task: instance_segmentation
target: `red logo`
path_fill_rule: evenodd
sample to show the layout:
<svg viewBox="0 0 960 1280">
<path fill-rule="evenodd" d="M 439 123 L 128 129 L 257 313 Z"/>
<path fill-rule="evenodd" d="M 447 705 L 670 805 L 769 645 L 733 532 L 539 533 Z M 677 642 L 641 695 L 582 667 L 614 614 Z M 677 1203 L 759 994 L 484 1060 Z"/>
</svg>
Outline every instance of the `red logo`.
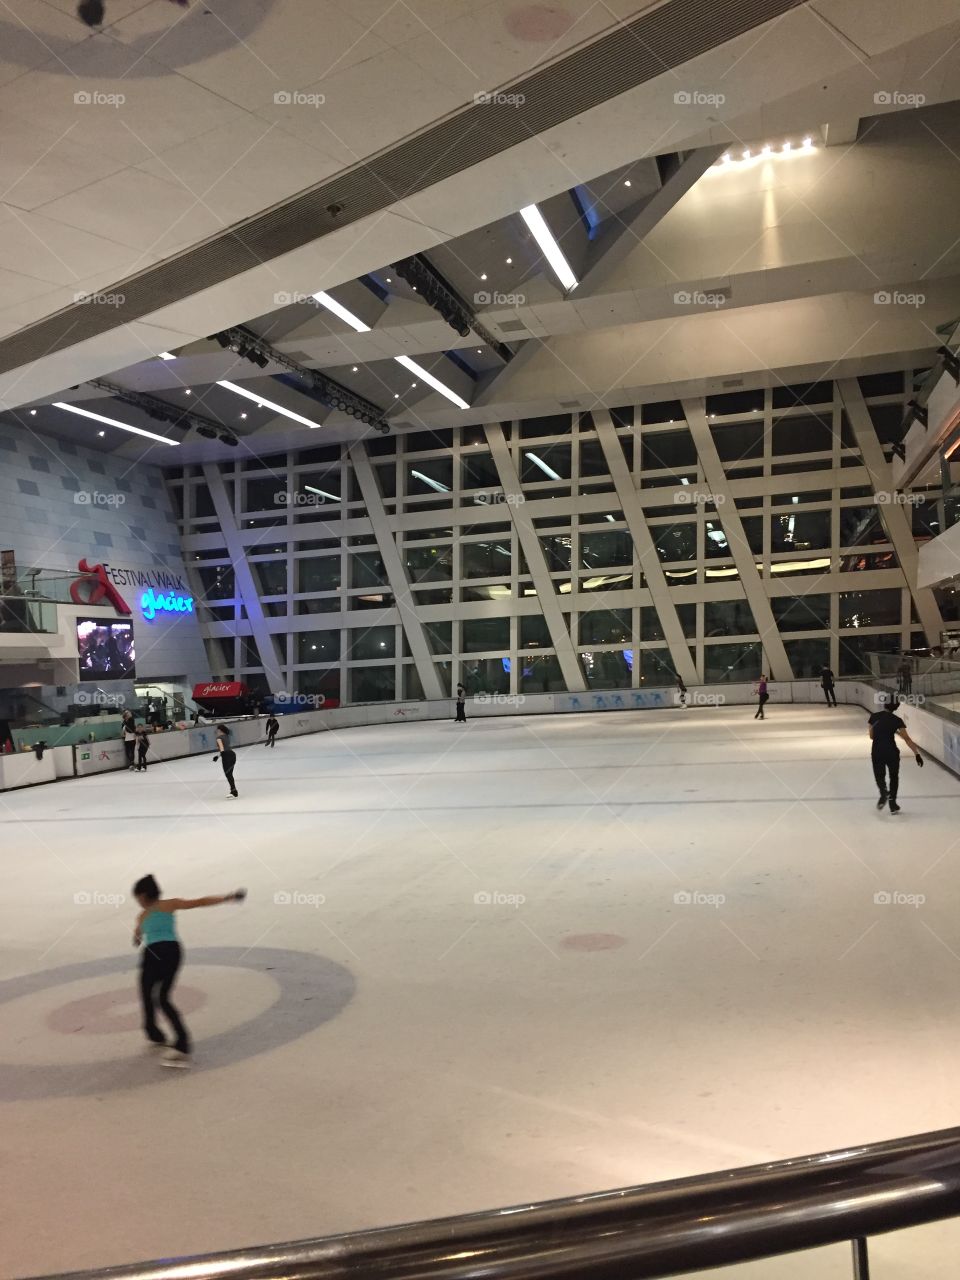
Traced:
<svg viewBox="0 0 960 1280">
<path fill-rule="evenodd" d="M 112 604 L 118 614 L 130 615 L 132 610 L 110 581 L 102 564 L 91 566 L 84 557 L 79 562 L 78 568 L 83 576 L 78 578 L 71 584 L 70 591 L 71 597 L 75 604 L 82 606 L 97 605 L 106 599 Z"/>
</svg>

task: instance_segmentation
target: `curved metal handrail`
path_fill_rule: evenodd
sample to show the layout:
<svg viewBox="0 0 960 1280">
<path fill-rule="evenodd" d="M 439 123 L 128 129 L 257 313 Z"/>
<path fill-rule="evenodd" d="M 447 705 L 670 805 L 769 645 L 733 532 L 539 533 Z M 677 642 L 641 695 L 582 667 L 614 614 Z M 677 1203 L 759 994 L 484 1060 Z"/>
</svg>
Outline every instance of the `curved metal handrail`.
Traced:
<svg viewBox="0 0 960 1280">
<path fill-rule="evenodd" d="M 103 1280 L 359 1280 L 565 1280 L 647 1280 L 842 1242 L 960 1215 L 960 1127 L 922 1135 L 650 1185 L 298 1242 L 73 1274 Z"/>
</svg>

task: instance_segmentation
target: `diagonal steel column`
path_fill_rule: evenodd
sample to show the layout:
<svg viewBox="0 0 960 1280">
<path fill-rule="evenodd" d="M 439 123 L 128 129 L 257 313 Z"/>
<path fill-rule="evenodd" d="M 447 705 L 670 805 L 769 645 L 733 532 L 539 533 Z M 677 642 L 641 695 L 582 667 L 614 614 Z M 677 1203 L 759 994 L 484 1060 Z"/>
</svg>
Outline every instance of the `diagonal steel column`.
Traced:
<svg viewBox="0 0 960 1280">
<path fill-rule="evenodd" d="M 382 499 L 365 446 L 360 441 L 350 449 L 349 454 L 369 517 L 402 625 L 418 674 L 425 699 L 438 700 L 444 697 L 437 668 L 433 661 L 420 618 L 416 612 L 412 593 L 394 535 L 390 529 Z"/>
<path fill-rule="evenodd" d="M 251 631 L 263 667 L 268 688 L 274 693 L 284 691 L 286 685 L 275 637 L 268 629 L 258 590 L 230 504 L 222 474 L 217 466 L 210 464 L 203 464 L 203 475 L 209 490 L 234 571 L 237 588 L 251 626 Z"/>
<path fill-rule="evenodd" d="M 711 433 L 702 399 L 684 399 L 682 404 L 709 490 L 714 494 L 717 507 L 724 509 L 719 518 L 728 542 L 770 666 L 770 675 L 773 680 L 788 681 L 794 677 L 762 578 L 756 566 L 756 556 L 749 546 L 735 502 L 727 487 L 726 475 Z"/>
<path fill-rule="evenodd" d="M 919 551 L 914 540 L 910 521 L 902 504 L 891 501 L 894 495 L 891 464 L 886 460 L 857 379 L 838 379 L 838 387 L 879 508 L 889 539 L 893 545 L 929 644 L 939 645 L 944 622 L 931 588 L 918 588 Z"/>
<path fill-rule="evenodd" d="M 571 692 L 586 692 L 585 679 L 548 570 L 539 537 L 525 509 L 524 500 L 518 473 L 499 423 L 486 424 L 484 429 L 498 475 L 537 593 L 540 606 L 549 631 L 567 689 Z"/>
<path fill-rule="evenodd" d="M 670 652 L 675 672 L 688 684 L 698 684 L 698 677 L 670 590 L 648 527 L 640 499 L 609 413 L 602 409 L 593 409 L 592 415 L 597 432 L 627 525 L 630 531 L 646 584 L 650 591 Z"/>
</svg>

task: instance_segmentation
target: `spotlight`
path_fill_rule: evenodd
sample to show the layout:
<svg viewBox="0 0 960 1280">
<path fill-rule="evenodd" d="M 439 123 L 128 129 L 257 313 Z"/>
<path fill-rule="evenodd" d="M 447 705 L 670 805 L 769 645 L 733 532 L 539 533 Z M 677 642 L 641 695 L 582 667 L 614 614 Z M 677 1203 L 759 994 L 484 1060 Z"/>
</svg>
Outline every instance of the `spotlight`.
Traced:
<svg viewBox="0 0 960 1280">
<path fill-rule="evenodd" d="M 221 433 L 218 438 L 221 442 L 229 446 L 234 447 L 238 446 L 239 441 L 236 437 L 228 433 Z"/>
<path fill-rule="evenodd" d="M 218 432 L 208 426 L 199 425 L 196 429 L 197 434 L 208 439 L 218 439 Z"/>
</svg>

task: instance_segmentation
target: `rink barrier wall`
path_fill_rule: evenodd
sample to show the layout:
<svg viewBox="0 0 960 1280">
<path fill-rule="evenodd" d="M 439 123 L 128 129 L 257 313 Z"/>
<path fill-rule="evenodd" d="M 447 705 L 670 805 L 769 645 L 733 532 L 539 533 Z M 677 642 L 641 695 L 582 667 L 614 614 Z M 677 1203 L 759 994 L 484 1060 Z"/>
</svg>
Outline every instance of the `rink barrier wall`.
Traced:
<svg viewBox="0 0 960 1280">
<path fill-rule="evenodd" d="M 598 713 L 606 711 L 680 708 L 679 695 L 672 689 L 545 693 L 519 696 L 479 695 L 467 699 L 468 719 L 518 715 Z M 113 739 L 48 750 L 39 762 L 33 752 L 0 757 L 0 791 L 29 786 L 75 776 L 80 777 L 126 769 L 126 759 L 122 740 Z M 379 724 L 453 720 L 453 700 L 444 700 L 365 704 L 289 713 L 281 717 L 280 738 Z M 911 736 L 926 754 L 960 774 L 960 728 L 918 705 L 901 708 Z M 188 756 L 216 753 L 216 731 L 212 725 L 151 735 L 148 766 Z M 756 699 L 753 683 L 688 687 L 686 698 L 689 707 L 755 705 Z M 824 696 L 818 680 L 769 683 L 771 716 L 779 703 L 823 704 Z M 838 702 L 872 711 L 877 707 L 881 692 L 866 682 L 845 679 L 835 685 Z M 264 742 L 264 718 L 229 721 L 235 748 Z"/>
</svg>

